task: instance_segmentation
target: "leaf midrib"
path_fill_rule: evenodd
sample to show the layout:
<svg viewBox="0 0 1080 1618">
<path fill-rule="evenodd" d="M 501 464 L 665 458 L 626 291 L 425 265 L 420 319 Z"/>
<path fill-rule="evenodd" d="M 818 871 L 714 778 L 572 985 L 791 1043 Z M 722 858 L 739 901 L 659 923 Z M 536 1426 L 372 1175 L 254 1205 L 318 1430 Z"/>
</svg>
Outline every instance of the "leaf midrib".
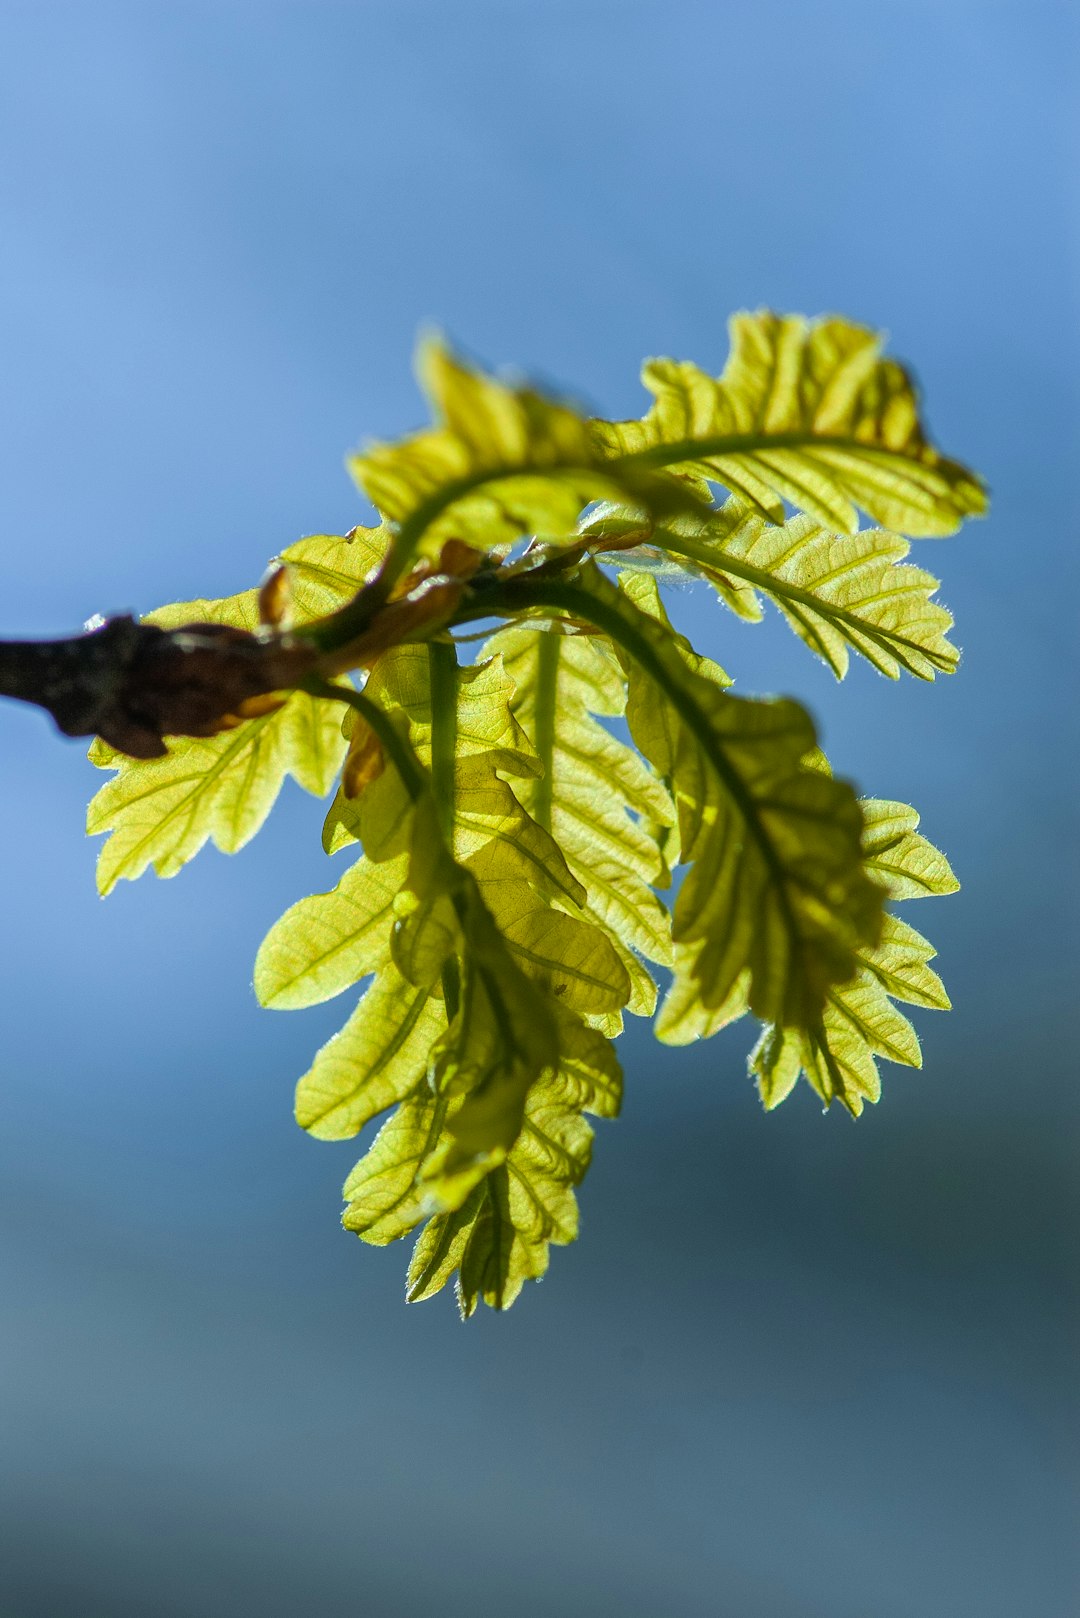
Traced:
<svg viewBox="0 0 1080 1618">
<path fill-rule="evenodd" d="M 261 732 L 269 725 L 282 718 L 287 709 L 287 705 L 282 709 L 252 720 L 238 733 L 236 741 L 224 750 L 218 760 L 206 771 L 194 777 L 186 776 L 157 783 L 135 796 L 126 798 L 117 808 L 116 815 L 161 792 L 195 781 L 197 785 L 176 804 L 131 846 L 117 868 L 117 875 L 138 859 L 146 845 L 151 842 L 183 812 L 190 813 L 193 806 L 210 788 L 236 757 L 247 747 L 253 748 Z M 100 827 L 101 831 L 119 835 L 120 829 L 114 822 Z M 206 838 L 212 836 L 212 828 L 207 828 Z"/>
<path fill-rule="evenodd" d="M 669 534 L 665 530 L 663 548 L 724 572 L 729 572 L 760 589 L 768 595 L 796 601 L 827 622 L 837 620 L 868 639 L 895 659 L 897 645 L 930 662 L 943 673 L 953 672 L 959 661 L 959 653 L 950 659 L 936 650 L 927 647 L 898 632 L 883 630 L 861 618 L 855 611 L 823 601 L 806 588 L 796 585 L 729 553 L 721 546 L 713 546 Z M 904 564 L 888 564 L 899 568 Z"/>
<path fill-rule="evenodd" d="M 948 480 L 937 471 L 939 466 L 951 464 L 942 458 L 928 459 L 883 445 L 859 440 L 849 435 L 815 433 L 810 428 L 782 433 L 747 432 L 710 435 L 651 445 L 644 449 L 610 457 L 610 463 L 623 468 L 661 468 L 687 461 L 719 459 L 726 456 L 751 455 L 772 449 L 833 448 L 855 453 L 860 459 L 880 458 L 896 463 L 901 470 L 918 469 L 937 478 L 946 491 L 952 492 Z"/>
</svg>

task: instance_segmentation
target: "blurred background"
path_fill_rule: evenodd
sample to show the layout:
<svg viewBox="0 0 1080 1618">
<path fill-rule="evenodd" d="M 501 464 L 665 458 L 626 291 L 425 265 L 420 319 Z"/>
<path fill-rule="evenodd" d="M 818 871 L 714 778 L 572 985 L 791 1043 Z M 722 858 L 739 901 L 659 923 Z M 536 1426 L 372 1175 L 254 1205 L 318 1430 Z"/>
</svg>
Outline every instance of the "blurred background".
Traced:
<svg viewBox="0 0 1080 1618">
<path fill-rule="evenodd" d="M 955 1012 L 919 1015 L 925 1071 L 886 1068 L 884 1101 L 855 1124 L 801 1092 L 767 1119 L 744 1073 L 749 1027 L 680 1053 L 628 1033 L 625 1116 L 600 1128 L 578 1242 L 507 1316 L 458 1324 L 451 1296 L 404 1308 L 405 1247 L 372 1252 L 338 1229 L 339 1186 L 358 1151 L 309 1141 L 291 1122 L 291 1086 L 343 1007 L 280 1016 L 258 1010 L 249 983 L 257 942 L 289 902 L 337 879 L 319 848 L 320 806 L 290 787 L 260 839 L 232 861 L 208 851 L 171 883 L 148 878 L 99 902 L 81 822 L 96 775 L 36 710 L 0 708 L 2 1357 L 0 1611 L 4 1618 L 280 1618 L 326 1612 L 589 1618 L 1063 1618 L 1080 1610 L 1075 1552 L 1077 881 L 1077 12 L 1049 3 L 612 3 L 65 4 L 0 5 L 0 527 L 4 557 L 0 634 L 68 634 L 90 615 L 248 587 L 272 554 L 306 531 L 344 532 L 366 513 L 341 466 L 346 448 L 420 424 L 409 354 L 419 325 L 434 321 L 485 362 L 520 366 L 610 416 L 641 412 L 640 357 L 668 353 L 720 369 L 733 308 L 835 311 L 881 327 L 920 374 L 936 439 L 989 477 L 993 516 L 916 555 L 941 576 L 966 657 L 951 681 L 891 684 L 859 666 L 839 688 L 778 620 L 740 627 L 703 587 L 671 597 L 677 621 L 749 691 L 784 690 L 811 703 L 836 766 L 870 792 L 914 801 L 964 881 L 961 895 L 907 912 L 937 943 Z"/>
</svg>

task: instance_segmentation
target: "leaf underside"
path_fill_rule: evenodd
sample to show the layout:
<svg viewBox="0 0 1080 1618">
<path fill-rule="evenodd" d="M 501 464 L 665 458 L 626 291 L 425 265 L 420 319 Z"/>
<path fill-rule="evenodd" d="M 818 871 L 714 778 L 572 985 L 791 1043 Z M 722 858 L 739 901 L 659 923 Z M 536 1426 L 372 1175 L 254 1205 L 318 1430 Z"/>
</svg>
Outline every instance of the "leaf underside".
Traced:
<svg viewBox="0 0 1080 1618">
<path fill-rule="evenodd" d="M 754 621 L 769 602 L 840 679 L 854 654 L 888 677 L 950 674 L 959 661 L 933 576 L 908 561 L 909 539 L 949 533 L 986 504 L 980 480 L 928 442 L 911 378 L 861 326 L 760 313 L 734 317 L 730 361 L 716 379 L 686 362 L 650 360 L 643 375 L 654 401 L 641 421 L 595 421 L 533 389 L 491 379 L 428 339 L 419 362 L 434 424 L 397 444 L 372 446 L 351 458 L 351 470 L 382 516 L 381 527 L 301 540 L 284 553 L 297 631 L 338 611 L 403 547 L 419 564 L 421 586 L 463 540 L 482 572 L 455 587 L 456 614 L 366 657 L 362 696 L 282 692 L 280 703 L 209 738 L 175 738 L 164 758 L 135 762 L 96 742 L 92 762 L 115 773 L 90 803 L 88 830 L 106 834 L 97 875 L 102 893 L 148 869 L 171 877 L 208 842 L 234 853 L 260 829 L 288 775 L 315 796 L 336 790 L 324 823 L 324 848 L 346 863 L 329 891 L 299 899 L 272 928 L 258 952 L 253 983 L 263 1005 L 284 1011 L 348 995 L 347 1017 L 297 1085 L 296 1118 L 314 1137 L 342 1140 L 378 1125 L 345 1186 L 345 1227 L 376 1246 L 415 1233 L 407 1296 L 421 1300 L 454 1279 L 461 1311 L 507 1306 L 579 1230 L 576 1191 L 590 1164 L 594 1118 L 617 1116 L 623 1082 L 612 1044 L 627 1015 L 653 1016 L 660 1041 L 684 1045 L 749 1014 L 761 1025 L 748 1065 L 768 1110 L 804 1076 L 822 1100 L 855 1113 L 880 1094 L 878 1059 L 920 1066 L 919 1038 L 895 1003 L 947 1008 L 930 944 L 892 911 L 895 902 L 953 892 L 957 881 L 906 805 L 862 798 L 829 771 L 807 712 L 793 700 L 745 698 L 669 624 L 656 579 L 673 570 L 706 580 L 727 609 Z M 195 622 L 258 628 L 258 593 L 181 604 L 151 616 L 165 628 Z M 449 640 L 491 605 L 506 625 L 489 634 L 475 664 L 458 668 Z"/>
</svg>

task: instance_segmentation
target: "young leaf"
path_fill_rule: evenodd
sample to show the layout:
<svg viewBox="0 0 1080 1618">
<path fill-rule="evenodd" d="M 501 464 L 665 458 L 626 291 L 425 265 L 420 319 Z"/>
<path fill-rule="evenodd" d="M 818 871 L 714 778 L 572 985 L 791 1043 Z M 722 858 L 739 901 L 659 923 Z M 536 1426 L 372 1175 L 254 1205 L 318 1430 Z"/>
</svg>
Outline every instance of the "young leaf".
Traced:
<svg viewBox="0 0 1080 1618">
<path fill-rule="evenodd" d="M 943 896 L 958 890 L 959 885 L 945 856 L 917 831 L 920 816 L 911 806 L 887 800 L 865 799 L 862 804 L 865 824 L 864 847 L 868 866 L 893 900 L 929 896 Z"/>
<path fill-rule="evenodd" d="M 390 958 L 391 934 L 396 918 L 394 903 L 406 879 L 407 855 L 403 854 L 395 859 L 377 862 L 362 856 L 346 871 L 332 892 L 313 895 L 294 904 L 278 921 L 264 939 L 255 961 L 254 988 L 261 1005 L 276 1009 L 299 1009 L 328 1000 L 383 967 Z"/>
<path fill-rule="evenodd" d="M 607 930 L 633 983 L 628 1010 L 648 1016 L 655 1007 L 656 985 L 638 956 L 666 966 L 671 962 L 670 917 L 651 888 L 664 877 L 654 828 L 672 823 L 674 813 L 669 793 L 636 752 L 609 733 L 592 715 L 620 716 L 626 705 L 625 680 L 615 659 L 598 638 L 514 625 L 498 632 L 484 647 L 485 655 L 499 655 L 514 685 L 513 711 L 536 750 L 542 772 L 515 785 L 515 795 L 530 815 L 552 833 L 571 871 L 587 893 L 586 913 Z"/>
<path fill-rule="evenodd" d="M 723 485 L 770 521 L 783 523 L 785 499 L 834 531 L 855 532 L 857 506 L 887 527 L 915 537 L 952 533 L 964 518 L 985 511 L 983 485 L 968 469 L 940 455 L 927 441 L 920 419 L 914 383 L 898 362 L 880 357 L 881 339 L 869 330 L 833 317 L 813 322 L 761 311 L 736 315 L 730 323 L 732 351 L 721 378 L 713 378 L 691 363 L 662 359 L 649 361 L 641 374 L 655 402 L 642 421 L 592 423 L 593 439 L 600 452 L 619 464 L 620 472 L 669 468 L 698 483 Z"/>
<path fill-rule="evenodd" d="M 734 499 L 708 519 L 677 517 L 648 530 L 648 541 L 669 555 L 685 559 L 711 582 L 725 603 L 742 618 L 761 617 L 760 592 L 773 600 L 797 634 L 842 679 L 847 671 L 849 646 L 891 679 L 904 670 L 931 681 L 937 672 L 952 673 L 960 657 L 946 637 L 953 620 L 947 609 L 932 599 L 939 582 L 922 568 L 900 564 L 911 548 L 903 537 L 875 528 L 839 536 L 803 514 L 778 527 L 768 523 Z M 610 507 L 592 522 L 610 521 Z"/>
<path fill-rule="evenodd" d="M 510 953 L 469 872 L 438 847 L 432 805 L 416 804 L 409 883 L 425 926 L 437 893 L 451 897 L 458 926 L 438 929 L 460 956 L 460 994 L 450 1022 L 440 997 L 427 991 L 441 959 L 430 958 L 421 986 L 412 990 L 395 976 L 384 990 L 380 977 L 364 999 L 377 995 L 377 1007 L 362 1005 L 342 1035 L 325 1048 L 298 1093 L 298 1118 L 319 1133 L 352 1133 L 380 1106 L 401 1102 L 345 1185 L 346 1226 L 376 1244 L 394 1239 L 432 1214 L 410 1270 L 410 1298 L 430 1296 L 459 1268 L 462 1313 L 471 1313 L 480 1295 L 494 1307 L 508 1307 L 525 1279 L 544 1273 L 549 1242 L 567 1242 L 577 1233 L 573 1190 L 588 1166 L 591 1132 L 580 1116 L 583 1108 L 613 1116 L 618 1106 L 620 1075 L 609 1043 L 585 1025 L 543 980 L 530 981 Z"/>
<path fill-rule="evenodd" d="M 433 1047 L 446 1028 L 442 1005 L 430 996 L 427 987 L 418 988 L 404 980 L 393 964 L 386 964 L 364 994 L 345 1027 L 324 1046 L 296 1088 L 296 1118 L 301 1127 L 320 1139 L 350 1139 L 372 1118 L 405 1098 L 426 1073 Z"/>
<path fill-rule="evenodd" d="M 159 705 L 157 728 L 139 727 L 147 686 L 136 654 L 96 649 L 93 720 L 120 737 L 223 726 L 211 739 L 178 739 L 166 757 L 137 762 L 95 743 L 94 761 L 117 772 L 90 805 L 90 829 L 110 832 L 99 866 L 102 889 L 151 865 L 170 875 L 207 842 L 238 849 L 261 825 L 288 773 L 319 794 L 343 771 L 323 832 L 327 852 L 350 848 L 355 859 L 332 890 L 300 901 L 270 931 L 256 959 L 255 991 L 269 1007 L 305 1007 L 357 986 L 359 1003 L 298 1084 L 297 1119 L 314 1135 L 337 1140 L 385 1119 L 345 1186 L 345 1226 L 374 1244 L 420 1229 L 409 1272 L 409 1298 L 427 1298 L 455 1276 L 461 1313 L 508 1305 L 578 1228 L 575 1192 L 590 1162 L 589 1114 L 615 1116 L 622 1080 L 610 1043 L 625 1009 L 650 1013 L 657 994 L 646 961 L 673 969 L 656 1032 L 670 1044 L 708 1035 L 750 1010 L 765 1024 L 750 1061 L 766 1107 L 776 1106 L 803 1072 L 822 1098 L 855 1112 L 879 1094 L 878 1057 L 918 1066 L 919 1039 L 894 1002 L 947 1007 L 928 942 L 883 903 L 954 890 L 955 878 L 906 805 L 867 799 L 832 778 L 805 710 L 789 700 L 753 701 L 730 695 L 728 675 L 671 629 L 649 570 L 702 573 L 736 614 L 757 619 L 767 598 L 840 678 L 853 649 L 883 673 L 931 679 L 957 664 L 934 578 L 909 564 L 900 533 L 857 527 L 857 509 L 910 537 L 947 533 L 986 506 L 980 480 L 928 444 L 909 377 L 861 326 L 759 313 L 734 318 L 731 356 L 721 378 L 663 359 L 644 368 L 655 402 L 641 422 L 586 421 L 571 407 L 486 377 L 431 341 L 419 361 L 436 422 L 399 445 L 373 447 L 351 463 L 387 525 L 294 545 L 256 593 L 162 609 L 161 626 L 200 621 L 260 632 L 227 640 L 255 650 L 260 678 L 226 682 L 204 646 L 162 638 L 179 672 L 180 708 Z M 489 639 L 479 665 L 457 669 L 453 633 L 491 617 L 516 619 Z M 670 915 L 657 896 L 679 862 L 688 866 Z M 123 689 L 125 729 L 112 730 L 112 690 Z M 588 555 L 626 567 L 616 589 Z M 600 722 L 626 714 L 633 748 Z M 720 511 L 711 502 L 717 483 L 733 495 Z M 536 537 L 519 557 L 509 547 L 522 534 Z M 332 684 L 363 670 L 364 688 Z M 70 667 L 54 646 L 47 667 Z"/>
<path fill-rule="evenodd" d="M 770 1110 L 789 1094 L 802 1071 L 826 1103 L 838 1097 L 856 1117 L 866 1102 L 880 1097 L 880 1080 L 875 1057 L 921 1067 L 921 1051 L 915 1030 L 889 998 L 937 1009 L 948 1009 L 950 1003 L 940 980 L 928 964 L 936 951 L 909 925 L 887 913 L 879 940 L 858 950 L 858 971 L 851 982 L 831 988 L 820 1025 L 817 1029 L 767 1028 L 749 1058 L 764 1104 Z M 920 817 L 908 806 L 883 800 L 864 800 L 863 848 L 867 870 L 892 900 L 951 893 L 959 887 L 945 857 L 915 830 Z"/>
<path fill-rule="evenodd" d="M 547 1269 L 549 1243 L 565 1244 L 576 1238 L 578 1222 L 574 1189 L 584 1177 L 591 1155 L 592 1131 L 582 1114 L 586 1111 L 615 1116 L 622 1081 L 610 1045 L 599 1035 L 578 1025 L 581 1035 L 592 1041 L 585 1054 L 569 1052 L 558 1072 L 534 1085 L 527 1098 L 524 1124 L 504 1163 L 488 1170 L 455 1207 L 436 1212 L 422 1172 L 444 1131 L 446 1107 L 422 1085 L 391 1116 L 346 1182 L 344 1226 L 372 1245 L 385 1245 L 427 1221 L 419 1235 L 408 1273 L 408 1299 L 415 1302 L 433 1296 L 459 1272 L 458 1299 L 463 1316 L 472 1314 L 480 1298 L 494 1308 L 510 1307 L 526 1279 L 538 1279 Z"/>
<path fill-rule="evenodd" d="M 322 1138 L 352 1135 L 379 1111 L 398 1105 L 348 1183 L 346 1224 L 373 1241 L 387 1241 L 432 1214 L 441 1222 L 419 1292 L 426 1295 L 468 1249 L 460 1296 L 471 1310 L 480 1294 L 500 1307 L 545 1266 L 548 1242 L 570 1239 L 576 1218 L 571 1188 L 587 1166 L 589 1132 L 579 1116 L 584 1105 L 612 1110 L 619 1072 L 607 1042 L 581 1019 L 616 1013 L 631 993 L 630 979 L 607 932 L 575 911 L 583 895 L 547 830 L 534 823 L 496 772 L 496 765 L 529 780 L 541 766 L 509 706 L 514 689 L 498 658 L 453 674 L 453 727 L 445 729 L 429 651 L 407 645 L 381 657 L 364 691 L 364 719 L 383 740 L 388 766 L 355 800 L 337 800 L 334 841 L 360 839 L 366 852 L 333 892 L 300 902 L 271 930 L 256 964 L 256 989 L 267 1004 L 288 1007 L 324 998 L 374 970 L 378 973 L 343 1030 L 323 1048 L 297 1090 L 297 1120 Z M 392 732 L 413 761 L 409 775 L 393 764 Z M 440 774 L 447 797 L 435 802 L 427 770 Z M 448 1228 L 462 1241 L 442 1241 Z"/>
<path fill-rule="evenodd" d="M 468 871 L 512 956 L 529 976 L 545 980 L 562 1003 L 597 1016 L 623 1006 L 632 991 L 628 973 L 615 945 L 584 907 L 586 895 L 551 833 L 529 815 L 498 770 L 529 780 L 542 768 L 527 735 L 509 709 L 514 687 L 497 656 L 482 664 L 456 671 L 455 747 L 442 808 L 451 837 L 453 857 Z M 434 722 L 428 653 L 423 648 L 403 647 L 380 661 L 365 691 L 368 697 L 407 719 L 410 743 L 424 768 L 432 763 Z M 357 837 L 371 856 L 383 858 L 398 847 L 404 820 L 399 776 L 389 771 L 352 804 L 339 798 L 331 810 L 331 847 Z"/>
<path fill-rule="evenodd" d="M 572 907 L 584 903 L 585 893 L 550 833 L 528 815 L 501 774 L 529 776 L 542 768 L 525 733 L 509 710 L 514 688 L 497 659 L 458 671 L 455 744 L 446 812 L 452 823 L 454 856 L 469 863 L 477 879 L 492 888 L 506 882 L 527 882 L 549 897 L 559 897 Z M 354 801 L 339 793 L 328 812 L 323 843 L 330 853 L 359 840 L 371 857 L 381 859 L 404 847 L 407 795 L 397 771 L 386 771 Z M 428 650 L 422 646 L 401 646 L 379 660 L 365 688 L 366 696 L 406 725 L 410 743 L 424 769 L 431 765 L 433 723 Z"/>
<path fill-rule="evenodd" d="M 662 777 L 670 782 L 678 811 L 682 858 L 691 865 L 673 909 L 674 985 L 658 1019 L 657 1036 L 675 1044 L 698 1037 L 748 1008 L 764 1020 L 811 1028 L 820 1016 L 829 987 L 852 976 L 858 946 L 875 941 L 880 926 L 881 892 L 864 870 L 861 849 L 862 814 L 851 788 L 804 764 L 815 743 L 814 729 L 804 710 L 788 700 L 754 701 L 731 696 L 677 643 L 666 623 L 653 580 L 635 575 L 618 591 L 590 564 L 567 596 L 587 594 L 594 621 L 611 634 L 625 657 L 629 683 L 628 719 L 634 741 Z"/>
<path fill-rule="evenodd" d="M 110 833 L 98 859 L 98 890 L 106 895 L 120 879 L 136 879 L 151 865 L 159 877 L 173 877 L 210 839 L 225 853 L 238 851 L 260 830 L 288 774 L 313 795 L 324 796 L 333 784 L 343 751 L 339 720 L 330 705 L 296 692 L 280 709 L 211 738 L 178 738 L 163 758 L 131 762 L 99 742 L 90 750 L 93 763 L 118 772 L 94 797 L 87 812 L 88 834 Z"/>
<path fill-rule="evenodd" d="M 353 476 L 383 516 L 409 532 L 421 554 L 435 557 L 446 540 L 461 539 L 485 551 L 528 534 L 571 535 L 583 506 L 596 499 L 628 497 L 665 509 L 691 502 L 688 492 L 676 497 L 669 479 L 653 477 L 646 469 L 606 466 L 597 451 L 590 424 L 569 406 L 544 397 L 531 388 L 509 386 L 481 373 L 451 353 L 439 339 L 431 336 L 420 345 L 416 362 L 420 383 L 432 406 L 436 424 L 396 444 L 373 444 L 348 460 Z"/>
<path fill-rule="evenodd" d="M 529 1091 L 523 1127 L 505 1165 L 486 1180 L 472 1216 L 461 1224 L 469 1231 L 459 1264 L 458 1298 L 462 1315 L 467 1319 L 481 1299 L 493 1307 L 506 1308 L 515 1300 L 525 1279 L 539 1279 L 547 1270 L 550 1243 L 563 1245 L 577 1238 L 578 1212 L 574 1189 L 584 1177 L 591 1159 L 592 1131 L 582 1112 L 613 1118 L 617 1112 L 621 1093 L 621 1075 L 610 1044 L 599 1034 L 564 1015 L 559 1018 L 561 1064 L 556 1072 Z M 428 1254 L 442 1245 L 441 1234 L 433 1228 L 427 1240 L 421 1239 L 409 1270 L 409 1297 L 416 1299 L 429 1295 L 436 1281 Z"/>
<path fill-rule="evenodd" d="M 584 422 L 572 410 L 547 400 L 530 389 L 508 387 L 468 367 L 433 336 L 421 344 L 417 358 L 418 377 L 434 411 L 436 425 L 397 444 L 372 446 L 350 458 L 350 469 L 364 491 L 384 516 L 401 524 L 441 498 L 445 506 L 453 505 L 453 517 L 436 515 L 426 530 L 424 550 L 433 556 L 446 538 L 462 536 L 490 547 L 535 530 L 557 532 L 571 525 L 598 485 L 589 472 L 593 458 Z"/>
</svg>

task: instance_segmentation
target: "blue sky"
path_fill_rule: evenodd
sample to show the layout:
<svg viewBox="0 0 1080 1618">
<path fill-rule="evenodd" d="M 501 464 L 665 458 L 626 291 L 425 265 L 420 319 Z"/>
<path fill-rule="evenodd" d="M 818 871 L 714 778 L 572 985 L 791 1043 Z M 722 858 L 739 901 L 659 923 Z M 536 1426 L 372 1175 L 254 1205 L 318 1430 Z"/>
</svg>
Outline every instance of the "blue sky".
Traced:
<svg viewBox="0 0 1080 1618">
<path fill-rule="evenodd" d="M 318 845 L 319 806 L 290 792 L 255 846 L 97 901 L 81 822 L 93 772 L 33 711 L 2 709 L 4 878 L 0 1260 L 4 1267 L 6 1606 L 26 1618 L 57 1614 L 295 1613 L 348 1604 L 390 1618 L 436 1602 L 444 1613 L 737 1615 L 741 1618 L 1008 1618 L 1069 1612 L 1069 1458 L 1060 1435 L 1070 1367 L 1068 1175 L 1075 1118 L 1076 523 L 1069 507 L 1077 447 L 1077 25 L 1069 7 L 1049 4 L 397 4 L 0 7 L 0 523 L 6 559 L 0 633 L 64 634 L 91 615 L 246 587 L 300 533 L 345 530 L 365 514 L 341 461 L 352 444 L 416 426 L 423 410 L 409 367 L 416 331 L 434 322 L 486 362 L 519 366 L 611 415 L 640 409 L 639 359 L 665 352 L 720 368 L 731 309 L 835 310 L 882 327 L 920 376 L 935 437 L 989 478 L 991 519 L 918 551 L 958 618 L 961 672 L 931 687 L 855 671 L 839 689 L 778 622 L 743 628 L 695 591 L 672 599 L 679 622 L 749 690 L 786 690 L 811 703 L 837 767 L 875 794 L 911 799 L 965 884 L 926 916 L 957 1009 L 922 1021 L 927 1069 L 888 1072 L 883 1104 L 855 1127 L 801 1097 L 765 1120 L 743 1075 L 744 1033 L 680 1055 L 628 1036 L 626 1116 L 602 1131 L 584 1199 L 583 1238 L 507 1319 L 457 1326 L 448 1298 L 407 1312 L 399 1300 L 404 1253 L 371 1253 L 337 1231 L 338 1187 L 353 1153 L 305 1140 L 290 1121 L 290 1086 L 340 1009 L 277 1018 L 254 1007 L 249 972 L 259 937 L 291 900 L 333 878 Z"/>
</svg>

